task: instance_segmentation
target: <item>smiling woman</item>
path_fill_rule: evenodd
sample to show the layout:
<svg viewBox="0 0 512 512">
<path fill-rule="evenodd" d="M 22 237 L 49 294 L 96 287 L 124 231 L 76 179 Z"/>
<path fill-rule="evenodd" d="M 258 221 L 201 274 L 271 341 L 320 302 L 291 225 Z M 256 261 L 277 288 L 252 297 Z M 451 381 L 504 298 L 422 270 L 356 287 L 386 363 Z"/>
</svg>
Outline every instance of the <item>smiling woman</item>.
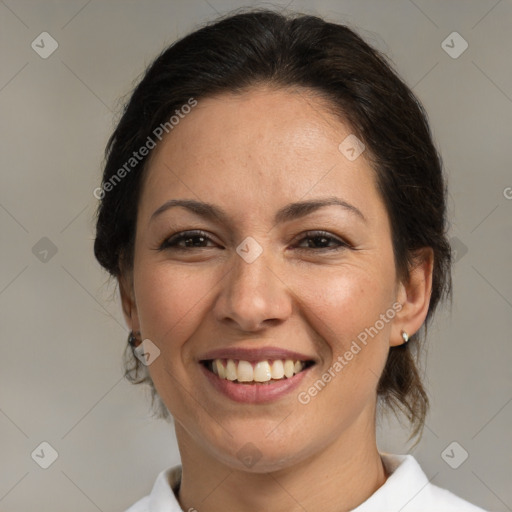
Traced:
<svg viewBox="0 0 512 512">
<path fill-rule="evenodd" d="M 253 11 L 221 18 L 175 43 L 155 60 L 135 90 L 108 145 L 103 184 L 108 182 L 153 132 L 193 98 L 196 103 L 141 161 L 101 198 L 97 219 L 96 258 L 119 282 L 124 314 L 131 331 L 127 348 L 126 375 L 134 382 L 148 382 L 160 414 L 173 417 L 183 465 L 160 473 L 151 494 L 134 505 L 129 511 L 185 510 L 350 511 L 476 511 L 481 509 L 430 483 L 412 455 L 381 454 L 376 444 L 376 412 L 379 405 L 403 412 L 411 423 L 412 435 L 420 436 L 429 403 L 415 364 L 428 324 L 440 300 L 450 293 L 450 248 L 445 236 L 445 187 L 439 158 L 421 105 L 384 59 L 349 28 L 314 17 Z"/>
</svg>

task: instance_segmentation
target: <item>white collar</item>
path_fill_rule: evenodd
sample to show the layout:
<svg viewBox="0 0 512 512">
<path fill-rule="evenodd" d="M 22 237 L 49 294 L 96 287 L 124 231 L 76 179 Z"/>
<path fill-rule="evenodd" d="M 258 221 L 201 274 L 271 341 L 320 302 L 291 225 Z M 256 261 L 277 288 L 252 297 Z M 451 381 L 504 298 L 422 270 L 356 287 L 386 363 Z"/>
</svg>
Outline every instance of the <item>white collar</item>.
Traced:
<svg viewBox="0 0 512 512">
<path fill-rule="evenodd" d="M 471 504 L 448 491 L 432 484 L 422 470 L 415 458 L 411 455 L 397 455 L 385 453 L 381 453 L 383 463 L 389 476 L 384 484 L 364 502 L 351 511 L 354 512 L 484 512 L 484 510 Z M 158 476 L 150 495 L 140 500 L 125 512 L 183 512 L 175 495 L 179 487 L 181 476 L 181 465 L 162 471 Z"/>
</svg>

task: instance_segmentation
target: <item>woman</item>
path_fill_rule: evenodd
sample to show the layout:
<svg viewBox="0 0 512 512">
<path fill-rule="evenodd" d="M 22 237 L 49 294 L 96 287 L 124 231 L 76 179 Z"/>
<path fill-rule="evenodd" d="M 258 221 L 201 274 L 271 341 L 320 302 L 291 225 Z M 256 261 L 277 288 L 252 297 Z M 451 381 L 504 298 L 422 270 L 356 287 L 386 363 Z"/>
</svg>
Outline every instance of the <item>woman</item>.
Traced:
<svg viewBox="0 0 512 512">
<path fill-rule="evenodd" d="M 376 443 L 376 414 L 379 404 L 404 413 L 411 423 L 413 437 L 420 435 L 429 403 L 416 366 L 416 357 L 437 304 L 451 292 L 450 249 L 445 234 L 445 188 L 440 161 L 421 105 L 381 55 L 347 27 L 309 16 L 284 16 L 270 11 L 255 11 L 222 18 L 175 43 L 155 60 L 134 92 L 108 145 L 98 216 L 95 253 L 98 260 L 119 282 L 124 314 L 130 330 L 127 375 L 133 382 L 148 382 L 163 416 L 172 415 L 183 465 L 160 473 L 152 492 L 129 511 L 296 511 L 474 511 L 483 510 L 430 483 L 413 457 L 380 453 Z"/>
</svg>

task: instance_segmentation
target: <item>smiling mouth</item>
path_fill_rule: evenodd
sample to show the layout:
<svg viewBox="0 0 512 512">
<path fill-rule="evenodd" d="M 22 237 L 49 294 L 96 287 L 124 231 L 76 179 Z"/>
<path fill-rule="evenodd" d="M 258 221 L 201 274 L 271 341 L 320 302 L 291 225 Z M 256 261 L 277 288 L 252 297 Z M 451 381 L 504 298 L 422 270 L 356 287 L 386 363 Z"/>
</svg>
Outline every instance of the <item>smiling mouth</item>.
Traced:
<svg viewBox="0 0 512 512">
<path fill-rule="evenodd" d="M 207 370 L 211 372 L 221 379 L 241 384 L 268 384 L 289 379 L 316 364 L 311 360 L 307 361 L 287 359 L 281 359 L 254 361 L 239 360 L 233 359 L 212 359 L 200 361 Z"/>
</svg>

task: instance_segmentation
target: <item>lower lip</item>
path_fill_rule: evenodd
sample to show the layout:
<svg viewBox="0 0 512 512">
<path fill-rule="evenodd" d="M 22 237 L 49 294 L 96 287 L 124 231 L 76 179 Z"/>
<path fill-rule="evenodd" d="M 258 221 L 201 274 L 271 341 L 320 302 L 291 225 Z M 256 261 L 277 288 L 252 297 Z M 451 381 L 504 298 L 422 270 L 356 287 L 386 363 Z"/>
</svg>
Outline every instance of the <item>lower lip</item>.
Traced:
<svg viewBox="0 0 512 512">
<path fill-rule="evenodd" d="M 295 389 L 304 377 L 310 368 L 304 370 L 290 378 L 285 378 L 281 380 L 268 383 L 254 383 L 242 384 L 220 378 L 201 364 L 200 365 L 203 372 L 215 389 L 229 398 L 234 401 L 244 403 L 263 403 L 275 401 L 281 398 Z"/>
</svg>

